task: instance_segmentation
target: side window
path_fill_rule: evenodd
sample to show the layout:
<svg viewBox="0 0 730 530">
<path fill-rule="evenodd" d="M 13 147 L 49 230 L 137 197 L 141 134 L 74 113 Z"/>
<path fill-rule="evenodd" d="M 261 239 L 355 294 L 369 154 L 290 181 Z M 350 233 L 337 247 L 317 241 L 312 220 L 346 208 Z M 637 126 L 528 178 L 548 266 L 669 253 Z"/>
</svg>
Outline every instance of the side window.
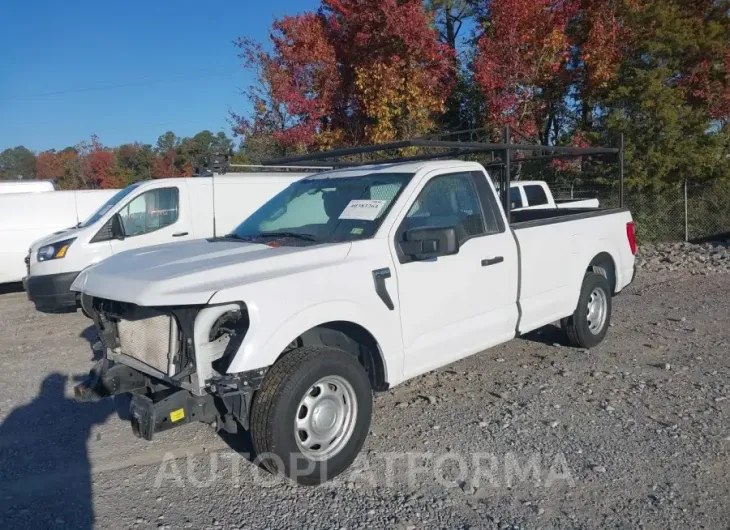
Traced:
<svg viewBox="0 0 730 530">
<path fill-rule="evenodd" d="M 541 186 L 535 185 L 528 185 L 524 187 L 527 200 L 529 206 L 535 206 L 548 204 L 548 200 L 544 190 Z"/>
<path fill-rule="evenodd" d="M 484 221 L 471 174 L 467 173 L 460 173 L 437 177 L 428 182 L 412 206 L 407 215 L 402 226 L 405 231 L 416 228 L 437 227 L 455 227 L 460 243 L 471 237 L 485 234 Z"/>
<path fill-rule="evenodd" d="M 473 182 L 477 191 L 478 195 L 481 200 L 481 206 L 485 221 L 486 231 L 488 234 L 499 233 L 503 232 L 505 229 L 497 197 L 485 178 L 485 174 L 481 171 L 472 171 Z"/>
<path fill-rule="evenodd" d="M 130 237 L 149 233 L 174 223 L 178 220 L 179 197 L 178 188 L 162 188 L 148 191 L 133 199 L 119 212 L 121 217 L 126 236 Z"/>
<path fill-rule="evenodd" d="M 519 187 L 510 187 L 510 197 L 511 209 L 521 208 L 524 206 L 523 203 L 522 198 Z"/>
</svg>

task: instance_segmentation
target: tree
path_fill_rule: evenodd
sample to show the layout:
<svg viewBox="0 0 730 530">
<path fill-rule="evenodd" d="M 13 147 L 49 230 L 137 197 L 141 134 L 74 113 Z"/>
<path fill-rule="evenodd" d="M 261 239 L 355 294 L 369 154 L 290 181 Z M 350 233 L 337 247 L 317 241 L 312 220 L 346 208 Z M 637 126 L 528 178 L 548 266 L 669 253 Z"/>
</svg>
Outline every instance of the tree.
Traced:
<svg viewBox="0 0 730 530">
<path fill-rule="evenodd" d="M 37 178 L 46 179 L 57 179 L 62 189 L 74 189 L 85 188 L 80 179 L 80 165 L 77 150 L 72 147 L 68 147 L 59 152 L 52 150 L 43 152 L 38 155 L 36 162 L 36 172 Z"/>
<path fill-rule="evenodd" d="M 117 168 L 116 170 L 119 174 L 119 180 L 126 184 L 151 178 L 151 170 L 155 155 L 151 145 L 135 143 L 133 144 L 125 144 L 116 148 L 116 158 Z"/>
<path fill-rule="evenodd" d="M 126 184 L 120 176 L 116 164 L 116 155 L 114 151 L 104 147 L 96 136 L 92 136 L 90 142 L 83 147 L 83 160 L 82 171 L 84 175 L 84 179 L 90 188 L 112 189 L 120 187 Z"/>
<path fill-rule="evenodd" d="M 5 179 L 20 179 L 18 178 L 30 179 L 35 178 L 35 167 L 36 157 L 32 152 L 23 146 L 16 146 L 18 147 L 6 149 L 0 153 L 0 178 Z"/>
<path fill-rule="evenodd" d="M 266 52 L 260 44 L 244 38 L 237 40 L 245 66 L 257 72 L 259 84 L 246 92 L 254 109 L 250 116 L 234 116 L 237 134 L 245 137 L 272 138 L 284 148 L 299 150 L 327 148 L 334 145 L 378 142 L 424 134 L 435 127 L 435 118 L 443 113 L 445 101 L 453 87 L 453 50 L 441 43 L 421 0 L 323 0 L 318 13 L 308 13 L 275 21 L 271 37 L 274 51 Z"/>
<path fill-rule="evenodd" d="M 136 154 L 133 164 L 135 169 L 134 173 L 134 181 L 141 180 L 148 180 L 152 178 L 152 174 L 151 172 L 153 163 L 155 159 L 155 154 L 151 145 L 147 144 L 136 144 L 138 148 Z"/>
<path fill-rule="evenodd" d="M 159 137 L 156 143 L 156 149 L 157 153 L 163 155 L 167 153 L 172 149 L 177 148 L 181 140 L 171 131 L 167 131 Z"/>
<path fill-rule="evenodd" d="M 485 95 L 488 122 L 495 127 L 509 125 L 519 135 L 546 143 L 550 140 L 549 118 L 562 103 L 570 83 L 570 74 L 567 68 L 571 52 L 571 43 L 567 34 L 568 24 L 579 10 L 578 0 L 493 0 L 488 2 L 489 22 L 478 39 L 476 54 L 473 67 L 476 81 Z"/>
<path fill-rule="evenodd" d="M 730 150 L 730 131 L 722 126 L 730 116 L 727 96 L 730 83 L 727 55 L 730 45 L 728 18 L 729 2 L 666 0 L 662 2 L 643 2 L 627 13 L 626 23 L 636 30 L 630 48 L 621 63 L 616 79 L 603 102 L 604 109 L 598 124 L 602 140 L 615 138 L 619 132 L 627 136 L 627 160 L 629 180 L 633 185 L 656 190 L 688 178 L 696 180 L 730 176 L 727 154 Z"/>
<path fill-rule="evenodd" d="M 439 37 L 442 42 L 454 50 L 458 48 L 458 40 L 462 29 L 466 20 L 474 16 L 477 9 L 473 0 L 426 0 L 426 9 L 433 14 L 435 23 L 439 31 Z"/>
</svg>

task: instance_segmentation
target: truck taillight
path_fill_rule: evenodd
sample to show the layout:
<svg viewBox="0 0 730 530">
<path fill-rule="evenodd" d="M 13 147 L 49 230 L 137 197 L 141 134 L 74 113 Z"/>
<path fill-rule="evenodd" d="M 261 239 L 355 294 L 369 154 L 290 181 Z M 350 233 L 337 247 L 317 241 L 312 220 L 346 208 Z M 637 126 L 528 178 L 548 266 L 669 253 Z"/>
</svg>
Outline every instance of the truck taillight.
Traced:
<svg viewBox="0 0 730 530">
<path fill-rule="evenodd" d="M 626 226 L 627 237 L 632 254 L 635 255 L 637 251 L 637 246 L 635 232 L 635 222 L 628 222 Z"/>
</svg>

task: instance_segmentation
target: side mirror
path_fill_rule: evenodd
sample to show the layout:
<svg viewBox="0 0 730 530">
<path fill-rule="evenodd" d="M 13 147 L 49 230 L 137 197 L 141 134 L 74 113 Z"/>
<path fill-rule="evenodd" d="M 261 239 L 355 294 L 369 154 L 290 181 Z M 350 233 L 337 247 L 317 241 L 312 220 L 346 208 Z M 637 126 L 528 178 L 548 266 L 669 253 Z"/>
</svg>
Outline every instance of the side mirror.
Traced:
<svg viewBox="0 0 730 530">
<path fill-rule="evenodd" d="M 452 255 L 458 253 L 459 249 L 459 244 L 456 229 L 453 227 L 444 227 L 442 228 L 421 228 L 408 230 L 405 234 L 404 241 L 400 242 L 400 248 L 405 255 L 416 260 L 423 260 L 443 256 Z"/>
<path fill-rule="evenodd" d="M 111 218 L 110 223 L 110 232 L 112 239 L 124 240 L 126 236 L 123 223 L 120 215 L 117 213 Z"/>
</svg>

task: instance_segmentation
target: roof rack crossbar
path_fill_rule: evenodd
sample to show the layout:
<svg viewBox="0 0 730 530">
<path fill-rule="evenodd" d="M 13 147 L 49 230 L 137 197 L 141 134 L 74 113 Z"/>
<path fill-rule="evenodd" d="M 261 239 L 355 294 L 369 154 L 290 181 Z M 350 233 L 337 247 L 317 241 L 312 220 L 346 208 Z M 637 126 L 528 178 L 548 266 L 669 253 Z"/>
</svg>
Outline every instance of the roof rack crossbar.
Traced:
<svg viewBox="0 0 730 530">
<path fill-rule="evenodd" d="M 583 152 L 579 154 L 565 153 L 543 155 L 539 155 L 524 157 L 512 158 L 511 163 L 518 163 L 542 160 L 560 159 L 587 156 L 595 156 L 608 154 L 603 152 Z M 505 165 L 504 160 L 497 160 L 495 161 L 482 164 L 484 168 L 497 167 L 501 167 Z M 586 150 L 590 150 L 588 147 Z"/>
<path fill-rule="evenodd" d="M 312 170 L 332 169 L 332 165 L 323 165 L 319 164 L 311 165 L 279 165 L 257 164 L 228 164 L 227 168 L 243 168 L 275 170 L 276 169 L 289 169 Z"/>
<path fill-rule="evenodd" d="M 414 147 L 457 150 L 448 156 L 462 156 L 468 150 L 470 154 L 508 150 L 515 151 L 526 151 L 569 155 L 570 156 L 584 156 L 598 154 L 619 154 L 619 148 L 581 148 L 566 146 L 549 146 L 529 144 L 517 144 L 447 141 L 424 139 L 413 139 L 376 145 L 347 148 L 295 156 L 278 158 L 266 161 L 266 165 L 287 165 L 304 162 L 317 161 L 323 161 L 361 154 L 374 153 Z M 425 160 L 433 158 L 440 158 L 444 156 L 438 153 L 427 155 L 414 155 L 420 157 L 413 160 Z M 373 163 L 382 163 L 382 161 L 369 161 Z M 329 162 L 333 165 L 337 165 L 337 162 Z M 360 165 L 366 163 L 361 161 Z"/>
</svg>

